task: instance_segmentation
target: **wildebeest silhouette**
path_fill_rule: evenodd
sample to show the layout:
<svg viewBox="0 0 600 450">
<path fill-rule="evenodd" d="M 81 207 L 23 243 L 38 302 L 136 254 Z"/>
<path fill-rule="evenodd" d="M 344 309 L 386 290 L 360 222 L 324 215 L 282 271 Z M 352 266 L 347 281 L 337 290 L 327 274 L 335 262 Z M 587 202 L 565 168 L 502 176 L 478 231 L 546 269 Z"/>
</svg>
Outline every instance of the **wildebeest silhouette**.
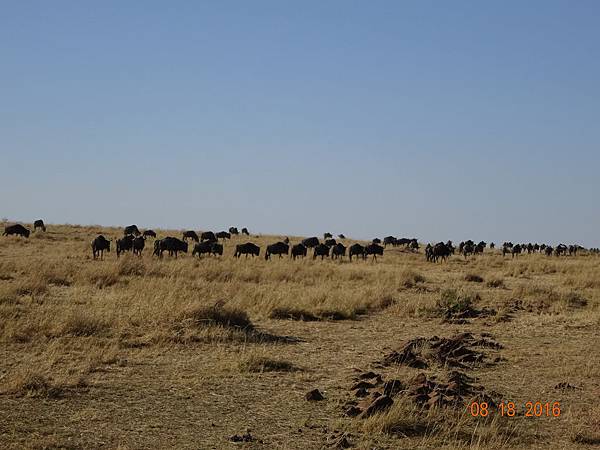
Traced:
<svg viewBox="0 0 600 450">
<path fill-rule="evenodd" d="M 255 256 L 259 256 L 260 251 L 260 247 L 253 243 L 249 242 L 248 243 L 236 245 L 236 249 L 234 255 L 234 256 L 239 258 L 243 253 L 246 257 L 249 255 Z"/>
<path fill-rule="evenodd" d="M 361 258 L 366 260 L 365 247 L 360 244 L 356 243 L 352 245 L 351 245 L 349 249 L 349 258 L 351 262 L 353 256 L 359 257 L 363 257 Z"/>
<path fill-rule="evenodd" d="M 199 242 L 200 239 L 199 238 L 196 232 L 192 230 L 186 230 L 188 231 L 184 231 L 182 237 L 183 241 L 187 241 L 187 239 L 191 239 L 195 241 L 195 242 Z"/>
<path fill-rule="evenodd" d="M 320 244 L 318 237 L 308 237 L 310 238 L 306 238 L 301 242 L 305 247 L 309 248 L 313 248 Z"/>
<path fill-rule="evenodd" d="M 385 248 L 375 243 L 374 243 L 367 245 L 365 248 L 365 254 L 366 256 L 371 255 L 373 255 L 373 260 L 376 261 L 377 259 L 377 255 L 383 256 L 384 249 Z"/>
<path fill-rule="evenodd" d="M 20 224 L 16 224 L 12 225 L 6 226 L 3 234 L 5 236 L 14 235 L 18 235 L 27 238 L 30 236 L 30 230 Z"/>
<path fill-rule="evenodd" d="M 313 254 L 313 259 L 315 259 L 319 256 L 321 256 L 322 261 L 324 258 L 329 256 L 329 251 L 330 249 L 327 245 L 323 244 L 318 244 L 318 245 L 314 247 Z"/>
<path fill-rule="evenodd" d="M 229 232 L 225 231 L 221 231 L 215 234 L 218 239 L 224 239 L 222 240 L 231 239 L 231 235 Z"/>
<path fill-rule="evenodd" d="M 34 233 L 38 228 L 42 229 L 43 232 L 46 232 L 46 227 L 42 219 L 37 219 L 39 220 L 35 220 L 33 225 L 34 229 Z"/>
<path fill-rule="evenodd" d="M 132 244 L 133 254 L 139 256 L 141 256 L 145 246 L 145 237 L 143 236 L 139 236 L 135 238 L 134 237 Z"/>
<path fill-rule="evenodd" d="M 238 235 L 239 233 L 238 229 L 236 228 L 238 227 L 230 227 L 229 229 L 229 233 L 232 235 Z"/>
<path fill-rule="evenodd" d="M 346 247 L 341 243 L 336 243 L 331 249 L 331 255 L 332 259 L 342 258 L 345 256 L 346 252 Z"/>
<path fill-rule="evenodd" d="M 156 234 L 153 230 L 149 229 L 143 232 L 143 236 L 147 238 L 148 237 L 156 238 L 157 235 Z"/>
<path fill-rule="evenodd" d="M 179 252 L 187 253 L 188 249 L 188 243 L 181 240 L 177 238 L 169 236 L 159 240 L 154 241 L 154 250 L 153 254 L 161 258 L 163 257 L 163 252 L 166 251 L 168 252 L 170 256 L 175 256 L 176 259 Z"/>
<path fill-rule="evenodd" d="M 272 255 L 277 255 L 281 258 L 283 254 L 287 255 L 289 252 L 289 245 L 283 242 L 277 242 L 266 247 L 265 256 L 265 260 L 269 260 Z"/>
<path fill-rule="evenodd" d="M 291 251 L 291 255 L 292 259 L 296 260 L 296 257 L 305 257 L 307 254 L 307 247 L 300 243 L 299 244 L 293 245 Z"/>
<path fill-rule="evenodd" d="M 141 234 L 137 226 L 138 225 L 129 225 L 124 228 L 124 235 L 131 235 L 138 236 Z"/>
<path fill-rule="evenodd" d="M 131 251 L 133 250 L 133 246 L 134 236 L 130 234 L 126 234 L 123 238 L 117 240 L 116 243 L 116 250 L 117 258 L 119 257 L 121 253 L 123 253 L 127 251 Z"/>
<path fill-rule="evenodd" d="M 103 255 L 104 251 L 110 252 L 110 241 L 106 239 L 103 235 L 99 235 L 92 241 L 91 245 L 93 253 L 93 259 L 96 259 L 99 255 L 101 260 L 103 259 Z"/>
<path fill-rule="evenodd" d="M 211 231 L 201 232 L 200 240 L 202 241 L 217 242 L 217 238 L 215 234 Z"/>
<path fill-rule="evenodd" d="M 245 235 L 249 236 L 250 234 L 247 228 L 245 227 L 243 228 L 242 229 L 241 234 L 244 235 Z"/>
</svg>

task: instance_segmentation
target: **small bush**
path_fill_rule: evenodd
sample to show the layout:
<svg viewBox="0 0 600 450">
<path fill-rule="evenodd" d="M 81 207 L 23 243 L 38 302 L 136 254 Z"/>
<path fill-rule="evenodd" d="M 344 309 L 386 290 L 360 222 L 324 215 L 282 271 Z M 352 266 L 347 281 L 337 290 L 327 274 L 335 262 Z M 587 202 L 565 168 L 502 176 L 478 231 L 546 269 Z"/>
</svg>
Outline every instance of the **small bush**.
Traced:
<svg viewBox="0 0 600 450">
<path fill-rule="evenodd" d="M 476 302 L 480 300 L 479 294 L 469 294 L 459 293 L 452 289 L 448 289 L 441 292 L 440 298 L 436 301 L 436 308 L 446 316 L 455 316 L 472 310 Z"/>
<path fill-rule="evenodd" d="M 563 296 L 563 300 L 568 307 L 573 308 L 582 308 L 588 305 L 588 300 L 579 294 L 575 292 L 570 292 Z"/>
<path fill-rule="evenodd" d="M 182 313 L 178 319 L 178 323 L 188 324 L 195 327 L 214 326 L 228 327 L 241 329 L 249 331 L 255 329 L 249 318 L 248 314 L 242 310 L 234 308 L 226 308 L 221 301 L 212 306 L 205 306 L 203 305 L 194 307 Z"/>
<path fill-rule="evenodd" d="M 59 333 L 60 335 L 83 336 L 93 336 L 105 334 L 109 329 L 108 323 L 96 317 L 85 316 L 79 313 L 76 313 L 67 318 L 67 319 L 62 326 Z"/>
<path fill-rule="evenodd" d="M 146 267 L 142 259 L 131 255 L 126 255 L 120 259 L 117 265 L 118 274 L 122 276 L 142 276 L 146 274 Z"/>
<path fill-rule="evenodd" d="M 53 385 L 47 377 L 38 373 L 30 371 L 25 372 L 17 375 L 10 384 L 7 392 L 18 396 L 39 397 L 55 399 L 60 398 L 63 394 L 63 389 Z"/>
<path fill-rule="evenodd" d="M 414 271 L 410 269 L 403 269 L 399 274 L 399 279 L 402 286 L 406 288 L 412 288 L 421 283 L 425 282 L 425 277 L 421 274 Z"/>
<path fill-rule="evenodd" d="M 31 279 L 27 279 L 19 281 L 15 286 L 15 290 L 14 291 L 16 295 L 21 296 L 29 295 L 34 296 L 40 296 L 48 292 L 48 284 L 41 278 L 35 278 Z"/>
</svg>

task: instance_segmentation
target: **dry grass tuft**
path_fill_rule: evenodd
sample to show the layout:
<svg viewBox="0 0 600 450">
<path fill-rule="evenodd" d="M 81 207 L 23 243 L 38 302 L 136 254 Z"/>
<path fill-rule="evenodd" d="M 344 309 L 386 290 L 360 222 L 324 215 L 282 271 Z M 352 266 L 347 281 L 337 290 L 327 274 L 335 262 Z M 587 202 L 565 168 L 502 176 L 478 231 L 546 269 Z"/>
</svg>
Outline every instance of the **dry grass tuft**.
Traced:
<svg viewBox="0 0 600 450">
<path fill-rule="evenodd" d="M 503 288 L 505 287 L 505 283 L 503 278 L 499 277 L 493 277 L 489 278 L 486 284 L 488 287 L 493 288 Z"/>
<path fill-rule="evenodd" d="M 238 364 L 240 370 L 244 372 L 262 373 L 265 372 L 291 372 L 300 370 L 294 365 L 287 361 L 274 359 L 265 356 L 249 355 L 251 356 L 244 357 Z"/>
<path fill-rule="evenodd" d="M 83 336 L 100 336 L 105 335 L 109 332 L 110 328 L 109 324 L 103 320 L 93 316 L 86 316 L 80 312 L 76 312 L 69 316 L 60 326 L 58 334 L 62 336 L 66 335 L 82 337 Z"/>
<path fill-rule="evenodd" d="M 304 321 L 316 321 L 320 319 L 308 311 L 296 308 L 286 307 L 275 307 L 270 313 L 268 317 L 271 319 L 287 320 Z"/>
<path fill-rule="evenodd" d="M 255 328 L 248 315 L 245 311 L 235 308 L 227 307 L 221 302 L 217 302 L 212 306 L 200 305 L 194 306 L 181 313 L 176 322 L 180 325 L 187 327 L 199 328 L 210 326 L 218 326 L 228 328 L 233 328 L 245 331 L 251 331 Z"/>
<path fill-rule="evenodd" d="M 484 281 L 483 277 L 473 273 L 467 273 L 464 278 L 466 280 L 464 281 L 471 282 L 481 283 Z"/>
</svg>

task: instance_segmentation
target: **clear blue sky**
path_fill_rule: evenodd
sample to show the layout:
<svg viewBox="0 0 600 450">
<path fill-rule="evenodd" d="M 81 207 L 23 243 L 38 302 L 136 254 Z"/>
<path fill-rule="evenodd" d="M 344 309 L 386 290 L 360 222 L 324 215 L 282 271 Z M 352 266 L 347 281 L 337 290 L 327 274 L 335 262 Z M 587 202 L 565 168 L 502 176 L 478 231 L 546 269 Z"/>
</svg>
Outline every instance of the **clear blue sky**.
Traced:
<svg viewBox="0 0 600 450">
<path fill-rule="evenodd" d="M 269 1 L 158 2 L 2 1 L 0 20 L 0 216 L 27 222 L 40 217 L 49 222 L 210 229 L 247 226 L 254 232 L 308 235 L 328 231 L 366 238 L 385 235 L 416 236 L 423 240 L 460 239 L 564 242 L 600 246 L 600 125 L 600 1 L 334 1 Z"/>
</svg>

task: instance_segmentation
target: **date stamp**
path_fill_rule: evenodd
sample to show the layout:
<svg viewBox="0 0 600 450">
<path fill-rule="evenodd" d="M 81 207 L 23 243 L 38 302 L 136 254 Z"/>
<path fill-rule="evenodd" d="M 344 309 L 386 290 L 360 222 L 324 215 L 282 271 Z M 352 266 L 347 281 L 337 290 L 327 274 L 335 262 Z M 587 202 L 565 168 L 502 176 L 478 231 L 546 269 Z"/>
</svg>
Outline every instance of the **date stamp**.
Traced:
<svg viewBox="0 0 600 450">
<path fill-rule="evenodd" d="M 493 413 L 508 417 L 522 416 L 529 417 L 560 417 L 561 413 L 560 403 L 556 401 L 554 402 L 528 401 L 522 404 L 517 405 L 517 403 L 510 401 L 506 401 L 493 406 L 490 405 L 486 402 L 472 402 L 467 407 L 467 412 L 474 417 L 486 417 Z"/>
</svg>

